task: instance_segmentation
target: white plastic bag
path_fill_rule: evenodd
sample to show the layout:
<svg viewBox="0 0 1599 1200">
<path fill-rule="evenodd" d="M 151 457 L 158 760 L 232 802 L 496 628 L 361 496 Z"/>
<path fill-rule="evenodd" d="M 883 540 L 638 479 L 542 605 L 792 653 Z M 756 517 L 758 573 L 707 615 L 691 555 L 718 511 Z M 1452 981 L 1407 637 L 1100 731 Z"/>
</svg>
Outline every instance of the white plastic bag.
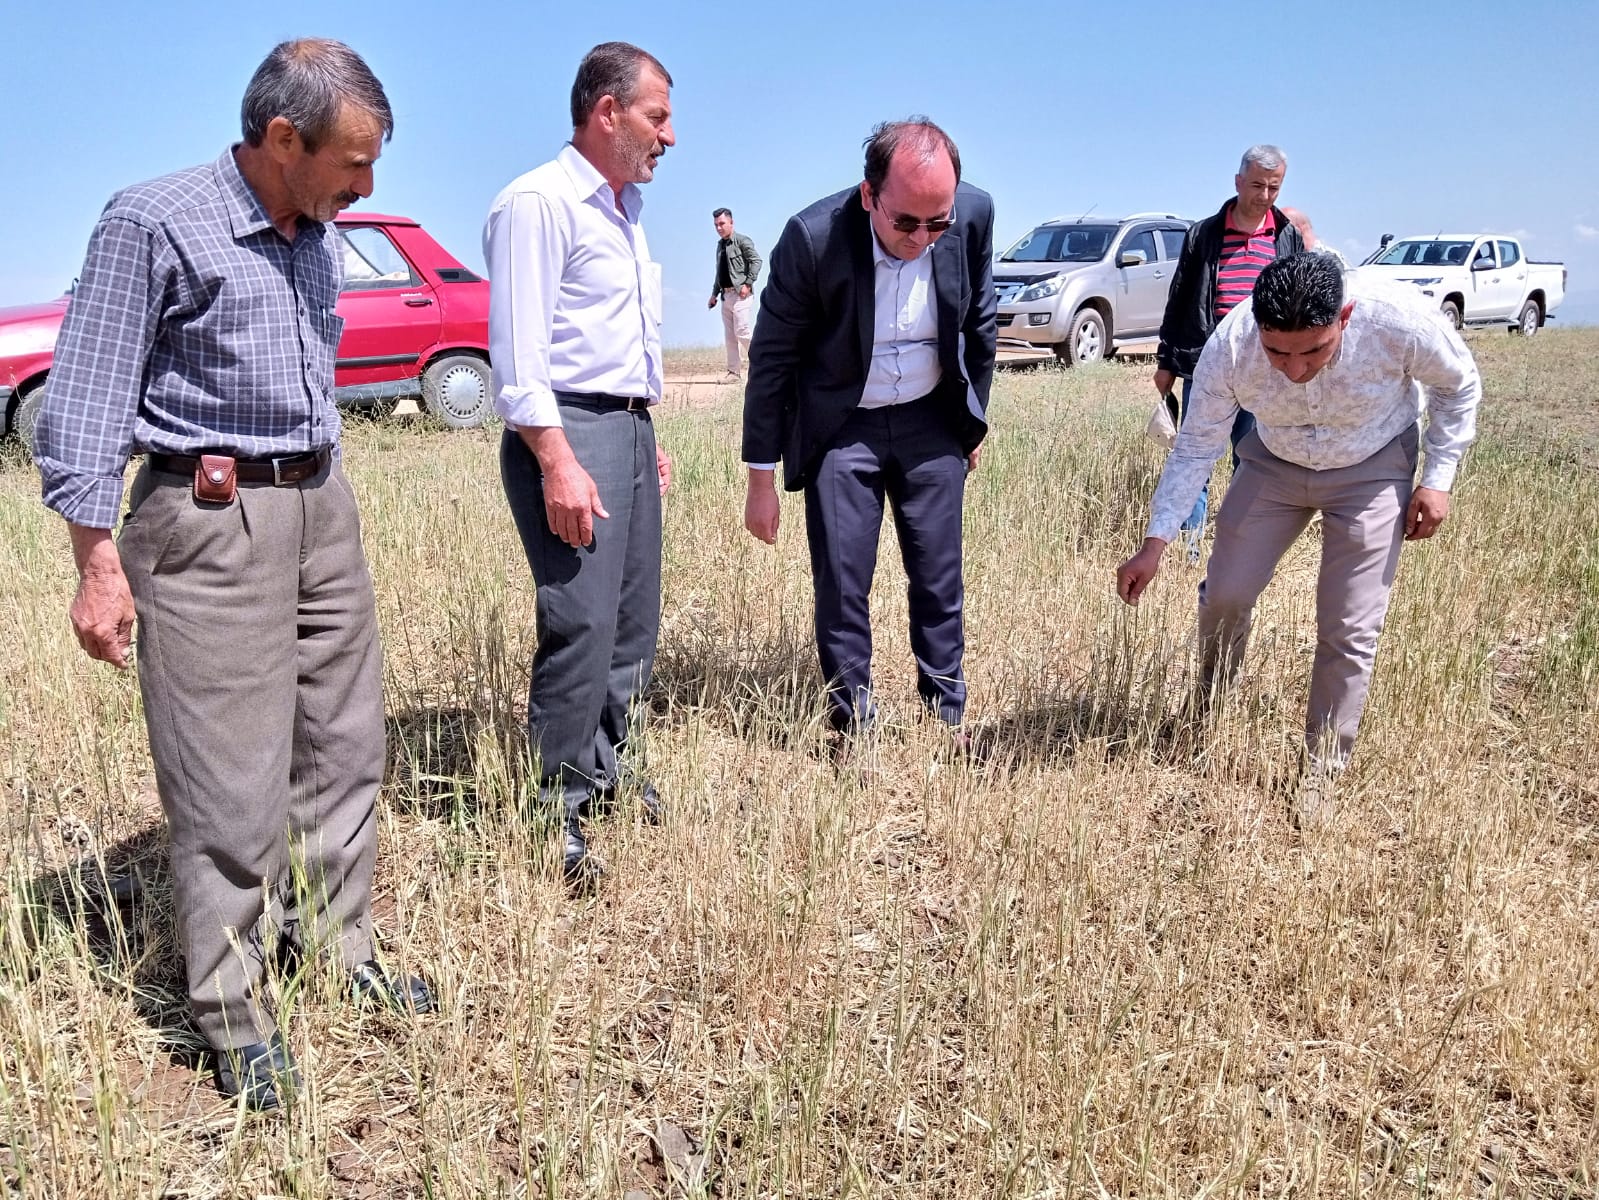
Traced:
<svg viewBox="0 0 1599 1200">
<path fill-rule="evenodd" d="M 1177 427 L 1171 411 L 1170 397 L 1163 396 L 1158 399 L 1146 425 L 1146 436 L 1169 451 L 1174 447 L 1177 436 Z"/>
</svg>

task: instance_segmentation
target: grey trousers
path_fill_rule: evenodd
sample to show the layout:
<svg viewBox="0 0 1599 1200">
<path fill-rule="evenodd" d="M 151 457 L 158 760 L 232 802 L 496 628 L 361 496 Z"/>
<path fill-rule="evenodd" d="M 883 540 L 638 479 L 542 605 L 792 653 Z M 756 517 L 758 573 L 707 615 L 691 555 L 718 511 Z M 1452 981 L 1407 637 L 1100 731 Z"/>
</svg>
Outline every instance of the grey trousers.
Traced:
<svg viewBox="0 0 1599 1200">
<path fill-rule="evenodd" d="M 1350 467 L 1317 471 L 1272 456 L 1253 429 L 1239 444 L 1240 466 L 1228 490 L 1216 522 L 1215 541 L 1206 576 L 1199 589 L 1198 619 L 1204 689 L 1225 687 L 1236 679 L 1248 640 L 1254 606 L 1284 554 L 1318 511 L 1322 513 L 1322 552 L 1317 587 L 1317 640 L 1305 726 L 1305 742 L 1312 764 L 1341 768 L 1352 752 L 1403 542 L 1404 522 L 1417 463 L 1418 435 L 1413 425 L 1366 460 Z"/>
<path fill-rule="evenodd" d="M 562 394 L 560 410 L 567 439 L 579 463 L 593 479 L 609 518 L 595 518 L 592 544 L 577 549 L 566 544 L 549 528 L 538 461 L 517 433 L 507 429 L 501 443 L 502 482 L 536 585 L 536 646 L 529 689 L 527 730 L 538 764 L 540 797 L 573 822 L 591 797 L 619 781 L 632 709 L 650 679 L 660 622 L 662 518 L 653 424 L 647 411 L 604 410 L 570 401 Z"/>
<path fill-rule="evenodd" d="M 257 995 L 269 925 L 308 948 L 324 948 L 347 967 L 373 958 L 369 899 L 377 840 L 373 808 L 385 761 L 380 660 L 372 583 L 364 557 L 354 496 L 338 464 L 296 486 L 241 485 L 227 506 L 197 502 L 190 478 L 139 469 L 118 544 L 136 606 L 138 672 L 157 783 L 168 822 L 178 931 L 186 962 L 189 1004 L 201 1032 L 214 1047 L 228 1048 L 266 1040 L 277 1027 Z"/>
</svg>

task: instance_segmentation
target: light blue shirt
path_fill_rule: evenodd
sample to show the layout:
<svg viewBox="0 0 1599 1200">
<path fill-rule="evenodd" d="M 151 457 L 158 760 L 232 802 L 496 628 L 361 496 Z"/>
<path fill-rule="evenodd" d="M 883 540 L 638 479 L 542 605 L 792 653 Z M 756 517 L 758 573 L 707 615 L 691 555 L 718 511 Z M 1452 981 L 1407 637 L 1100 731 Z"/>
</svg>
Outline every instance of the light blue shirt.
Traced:
<svg viewBox="0 0 1599 1200">
<path fill-rule="evenodd" d="M 933 293 L 931 243 L 916 259 L 906 260 L 890 255 L 872 233 L 875 296 L 872 358 L 860 405 L 864 409 L 880 408 L 917 400 L 931 392 L 942 376 L 937 351 L 936 298 Z"/>
</svg>

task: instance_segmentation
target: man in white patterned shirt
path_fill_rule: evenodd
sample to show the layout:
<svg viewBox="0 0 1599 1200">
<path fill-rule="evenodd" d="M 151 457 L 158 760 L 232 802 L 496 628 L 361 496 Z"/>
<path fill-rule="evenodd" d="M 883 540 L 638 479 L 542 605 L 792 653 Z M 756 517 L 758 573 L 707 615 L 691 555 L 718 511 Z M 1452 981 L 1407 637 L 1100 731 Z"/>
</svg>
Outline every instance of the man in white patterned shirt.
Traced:
<svg viewBox="0 0 1599 1200">
<path fill-rule="evenodd" d="M 1117 569 L 1118 595 L 1136 605 L 1216 459 L 1226 450 L 1234 416 L 1240 408 L 1254 413 L 1257 428 L 1238 445 L 1240 463 L 1218 516 L 1215 547 L 1198 594 L 1203 700 L 1236 678 L 1249 634 L 1253 608 L 1281 558 L 1318 511 L 1324 516 L 1317 598 L 1318 637 L 1305 729 L 1308 764 L 1294 814 L 1300 825 L 1323 823 L 1330 814 L 1328 783 L 1352 750 L 1403 540 L 1429 539 L 1449 514 L 1449 493 L 1460 458 L 1473 438 L 1482 385 L 1465 343 L 1413 289 L 1349 278 L 1329 256 L 1306 252 L 1276 260 L 1261 272 L 1249 306 L 1239 305 L 1209 338 L 1195 372 L 1192 407 L 1159 481 L 1143 548 Z M 1418 415 L 1428 415 L 1425 464 L 1417 487 Z"/>
</svg>

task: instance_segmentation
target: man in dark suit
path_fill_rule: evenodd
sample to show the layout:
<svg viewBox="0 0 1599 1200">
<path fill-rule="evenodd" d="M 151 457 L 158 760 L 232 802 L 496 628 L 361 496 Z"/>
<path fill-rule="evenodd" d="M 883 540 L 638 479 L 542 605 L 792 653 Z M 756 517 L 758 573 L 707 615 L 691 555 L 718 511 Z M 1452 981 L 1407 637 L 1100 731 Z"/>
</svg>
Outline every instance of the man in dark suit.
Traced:
<svg viewBox="0 0 1599 1200">
<path fill-rule="evenodd" d="M 781 459 L 786 490 L 803 490 L 815 595 L 815 630 L 832 726 L 848 736 L 868 729 L 877 715 L 871 692 L 869 601 L 885 498 L 892 508 L 909 585 L 910 632 L 922 702 L 964 744 L 962 509 L 966 474 L 977 466 L 996 351 L 996 299 L 991 276 L 993 209 L 989 195 L 960 181 L 959 152 L 948 135 L 924 117 L 880 125 L 866 142 L 864 182 L 822 200 L 791 218 L 774 250 L 751 351 L 744 412 L 743 457 L 749 469 L 745 524 L 756 538 L 775 544 L 780 517 L 774 470 Z"/>
</svg>

